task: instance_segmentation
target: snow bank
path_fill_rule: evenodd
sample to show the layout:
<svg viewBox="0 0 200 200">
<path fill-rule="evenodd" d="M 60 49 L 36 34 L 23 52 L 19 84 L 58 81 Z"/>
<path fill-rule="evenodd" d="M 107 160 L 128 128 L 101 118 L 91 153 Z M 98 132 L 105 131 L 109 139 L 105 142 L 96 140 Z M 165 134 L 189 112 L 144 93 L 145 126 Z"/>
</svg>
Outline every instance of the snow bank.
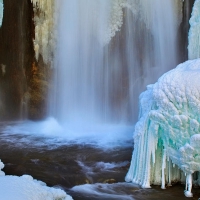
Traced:
<svg viewBox="0 0 200 200">
<path fill-rule="evenodd" d="M 186 186 L 185 195 L 189 197 L 192 196 L 191 190 L 192 186 L 192 173 L 200 171 L 200 98 L 200 59 L 196 60 L 191 60 L 179 65 L 174 69 L 165 74 L 155 84 L 147 86 L 147 91 L 143 92 L 140 97 L 140 111 L 139 120 L 135 126 L 134 141 L 135 144 L 130 168 L 126 177 L 126 181 L 136 183 L 140 185 L 144 188 L 149 188 L 151 184 L 161 184 L 163 189 L 165 188 L 165 184 L 171 185 L 172 181 L 186 181 Z"/>
<path fill-rule="evenodd" d="M 1 199 L 10 200 L 39 200 L 73 200 L 71 196 L 67 195 L 63 190 L 47 187 L 45 183 L 44 182 L 33 179 L 32 177 L 28 175 L 24 175 L 20 177 L 16 176 L 5 176 L 4 172 L 0 171 L 0 189 Z M 0 159 L 0 169 L 4 168 L 4 164 L 3 164 Z"/>
<path fill-rule="evenodd" d="M 3 17 L 3 0 L 0 0 L 0 26 L 1 28 Z"/>
</svg>

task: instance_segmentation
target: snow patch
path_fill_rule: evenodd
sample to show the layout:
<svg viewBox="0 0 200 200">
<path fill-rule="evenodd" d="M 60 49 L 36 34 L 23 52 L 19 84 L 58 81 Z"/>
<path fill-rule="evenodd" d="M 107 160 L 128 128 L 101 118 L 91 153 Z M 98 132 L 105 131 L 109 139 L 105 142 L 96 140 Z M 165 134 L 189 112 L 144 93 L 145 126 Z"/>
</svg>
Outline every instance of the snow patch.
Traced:
<svg viewBox="0 0 200 200">
<path fill-rule="evenodd" d="M 16 176 L 5 176 L 5 175 L 1 170 L 0 179 L 0 189 L 1 199 L 11 200 L 15 199 L 16 200 L 20 200 L 24 199 L 29 200 L 33 199 L 36 200 L 73 200 L 71 196 L 67 195 L 63 190 L 47 187 L 45 183 L 44 182 L 33 179 L 33 177 L 29 175 L 24 175 L 20 177 Z M 2 169 L 4 166 L 0 159 L 0 168 Z"/>
<path fill-rule="evenodd" d="M 124 200 L 134 200 L 134 199 L 131 195 L 127 195 L 125 191 L 123 191 L 124 188 L 128 188 L 132 190 L 134 187 L 137 191 L 138 189 L 138 187 L 132 184 L 125 183 L 107 184 L 95 183 L 97 184 L 87 184 L 73 187 L 71 190 L 77 193 L 85 194 L 90 198 L 88 199 L 93 199 L 97 197 L 101 198 L 102 199 L 119 200 L 123 199 Z M 117 194 L 116 192 L 117 190 Z"/>
</svg>

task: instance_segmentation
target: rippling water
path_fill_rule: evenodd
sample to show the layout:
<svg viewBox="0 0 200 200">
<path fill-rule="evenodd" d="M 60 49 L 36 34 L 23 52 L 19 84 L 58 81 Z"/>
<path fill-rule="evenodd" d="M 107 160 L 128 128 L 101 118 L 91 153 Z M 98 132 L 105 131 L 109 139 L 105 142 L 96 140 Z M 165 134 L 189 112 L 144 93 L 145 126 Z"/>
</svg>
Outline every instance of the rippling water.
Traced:
<svg viewBox="0 0 200 200">
<path fill-rule="evenodd" d="M 46 182 L 49 186 L 53 186 L 63 188 L 68 193 L 73 196 L 74 200 L 154 200 L 158 199 L 167 200 L 171 199 L 182 200 L 186 199 L 183 193 L 184 189 L 184 185 L 177 184 L 165 190 L 161 190 L 159 186 L 154 186 L 153 189 L 142 189 L 136 185 L 123 182 L 127 172 L 132 153 L 132 143 L 121 141 L 120 145 L 115 144 L 109 148 L 104 144 L 98 145 L 93 140 L 93 143 L 84 141 L 81 142 L 64 139 L 50 135 L 50 136 L 39 134 L 28 134 L 23 128 L 24 132 L 16 123 L 8 123 L 2 123 L 0 127 L 0 157 L 5 164 L 4 170 L 6 174 L 18 175 L 29 174 L 35 178 Z M 197 200 L 200 195 L 199 189 L 193 189 L 194 197 L 192 198 Z M 34 132 L 34 130 L 30 128 L 30 132 Z"/>
</svg>

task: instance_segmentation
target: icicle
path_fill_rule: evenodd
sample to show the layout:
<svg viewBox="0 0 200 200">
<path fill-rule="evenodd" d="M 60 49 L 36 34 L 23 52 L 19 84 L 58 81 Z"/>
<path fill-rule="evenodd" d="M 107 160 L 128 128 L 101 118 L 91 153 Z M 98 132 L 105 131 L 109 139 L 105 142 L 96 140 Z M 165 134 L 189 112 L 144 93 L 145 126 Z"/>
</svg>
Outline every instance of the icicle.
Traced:
<svg viewBox="0 0 200 200">
<path fill-rule="evenodd" d="M 187 174 L 186 179 L 186 187 L 184 193 L 186 197 L 193 197 L 193 194 L 191 193 L 192 187 L 192 174 Z"/>
<path fill-rule="evenodd" d="M 161 187 L 162 189 L 166 189 L 165 186 L 165 175 L 166 161 L 166 151 L 167 150 L 163 149 L 162 163 L 162 183 Z"/>
<path fill-rule="evenodd" d="M 168 165 L 168 186 L 172 186 L 171 181 L 171 162 L 169 158 Z"/>
<path fill-rule="evenodd" d="M 3 0 L 0 0 L 0 26 L 1 28 L 3 17 Z"/>
</svg>

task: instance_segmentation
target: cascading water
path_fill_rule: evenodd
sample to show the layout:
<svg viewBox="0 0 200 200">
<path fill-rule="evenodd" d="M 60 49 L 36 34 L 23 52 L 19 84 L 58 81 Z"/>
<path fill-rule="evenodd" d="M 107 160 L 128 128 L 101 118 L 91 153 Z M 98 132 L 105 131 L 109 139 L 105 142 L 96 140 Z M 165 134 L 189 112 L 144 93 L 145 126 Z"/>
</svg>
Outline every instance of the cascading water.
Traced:
<svg viewBox="0 0 200 200">
<path fill-rule="evenodd" d="M 56 89 L 56 105 L 54 113 L 60 122 L 73 121 L 74 119 L 87 120 L 97 119 L 98 114 L 104 109 L 102 103 L 102 96 L 103 76 L 104 60 L 103 56 L 104 52 L 103 45 L 104 36 L 107 24 L 106 20 L 109 13 L 110 1 L 105 0 L 101 1 L 76 1 L 78 0 L 72 1 L 65 0 L 58 3 L 62 5 L 60 8 L 60 15 L 58 29 L 58 49 L 56 55 L 56 68 L 57 72 Z"/>
<path fill-rule="evenodd" d="M 60 0 L 54 1 L 49 5 L 47 1 L 39 1 L 33 0 L 34 5 L 42 8 L 42 19 L 35 18 L 36 28 L 36 39 L 34 40 L 36 57 L 40 54 L 45 57 L 44 61 L 51 61 L 50 56 L 55 37 L 56 43 L 53 74 L 55 75 L 52 83 L 53 87 L 49 99 L 49 117 L 46 121 L 37 123 L 31 122 L 23 124 L 6 131 L 21 133 L 41 133 L 47 135 L 56 135 L 77 141 L 77 137 L 82 139 L 87 142 L 100 142 L 119 145 L 123 141 L 129 141 L 130 144 L 133 127 L 138 115 L 138 99 L 139 95 L 149 83 L 152 83 L 163 73 L 177 65 L 178 61 L 177 38 L 178 29 L 181 18 L 182 1 L 178 0 L 166 0 L 162 3 L 158 0 Z M 56 26 L 54 32 L 48 32 L 53 26 L 52 20 L 48 17 L 54 17 Z M 54 3 L 56 8 L 55 15 L 52 13 L 54 9 Z M 49 8 L 44 12 L 45 4 Z"/>
<path fill-rule="evenodd" d="M 51 113 L 61 124 L 86 122 L 87 124 L 99 122 L 108 123 L 131 122 L 135 121 L 137 114 L 137 105 L 139 93 L 144 89 L 146 85 L 156 80 L 161 74 L 174 67 L 178 63 L 177 58 L 177 32 L 180 15 L 181 1 L 168 0 L 161 3 L 159 0 L 144 1 L 132 0 L 87 0 L 83 1 L 79 0 L 60 0 L 56 2 L 59 9 L 58 24 L 58 38 L 55 63 L 56 73 L 56 77 L 54 81 L 55 89 L 50 102 Z"/>
</svg>

